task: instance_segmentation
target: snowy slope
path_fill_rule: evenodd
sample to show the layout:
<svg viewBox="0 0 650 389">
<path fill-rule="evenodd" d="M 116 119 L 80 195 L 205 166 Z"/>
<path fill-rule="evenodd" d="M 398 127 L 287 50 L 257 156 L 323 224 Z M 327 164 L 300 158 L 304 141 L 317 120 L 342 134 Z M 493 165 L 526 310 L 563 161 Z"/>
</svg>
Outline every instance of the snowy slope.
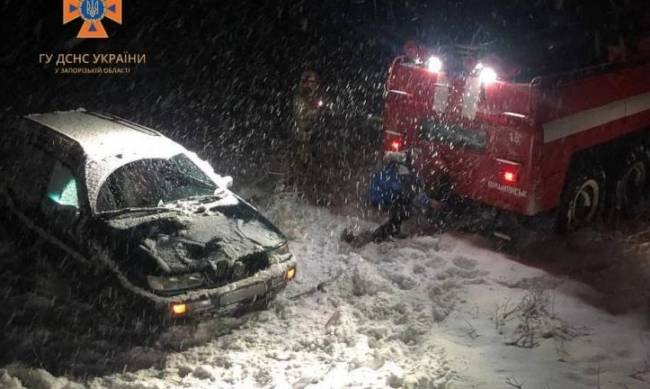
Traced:
<svg viewBox="0 0 650 389">
<path fill-rule="evenodd" d="M 463 235 L 421 236 L 354 249 L 339 241 L 341 230 L 352 223 L 365 229 L 373 226 L 360 220 L 334 215 L 325 209 L 308 206 L 290 196 L 278 196 L 262 209 L 291 239 L 290 247 L 300 262 L 298 278 L 270 310 L 240 320 L 216 320 L 191 328 L 175 328 L 149 348 L 132 348 L 114 356 L 141 368 L 109 371 L 93 378 L 56 378 L 44 370 L 14 362 L 0 370 L 0 388 L 63 388 L 67 387 L 114 388 L 237 388 L 262 387 L 293 388 L 371 388 L 394 387 L 417 388 L 505 388 L 509 387 L 538 388 L 650 387 L 650 332 L 643 310 L 636 305 L 616 313 L 608 307 L 601 285 L 558 268 L 561 259 L 550 259 L 548 268 L 539 265 L 539 258 L 516 258 L 491 250 L 482 238 Z M 581 255 L 579 249 L 550 244 L 533 252 L 553 256 Z M 607 267 L 604 273 L 618 271 Z"/>
</svg>

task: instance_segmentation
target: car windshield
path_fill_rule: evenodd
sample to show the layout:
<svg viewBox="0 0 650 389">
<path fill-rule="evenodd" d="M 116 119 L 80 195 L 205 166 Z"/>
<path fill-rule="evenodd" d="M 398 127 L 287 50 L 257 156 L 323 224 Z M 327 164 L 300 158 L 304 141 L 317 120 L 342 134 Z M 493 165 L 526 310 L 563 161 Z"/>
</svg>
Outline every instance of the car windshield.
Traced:
<svg viewBox="0 0 650 389">
<path fill-rule="evenodd" d="M 165 203 L 196 196 L 205 196 L 212 195 L 217 188 L 216 184 L 195 164 L 185 154 L 180 154 L 168 159 L 142 159 L 127 164 L 119 168 L 110 175 L 102 185 L 98 193 L 97 212 L 107 212 L 125 209 L 132 209 L 155 208 Z"/>
</svg>

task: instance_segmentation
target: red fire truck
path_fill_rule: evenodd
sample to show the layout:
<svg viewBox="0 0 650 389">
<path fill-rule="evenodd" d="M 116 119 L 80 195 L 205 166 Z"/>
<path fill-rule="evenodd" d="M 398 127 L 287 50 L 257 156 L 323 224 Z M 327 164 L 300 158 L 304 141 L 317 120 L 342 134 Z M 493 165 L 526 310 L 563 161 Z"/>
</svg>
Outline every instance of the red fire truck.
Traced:
<svg viewBox="0 0 650 389">
<path fill-rule="evenodd" d="M 516 215 L 553 215 L 557 231 L 573 230 L 596 220 L 609 205 L 625 213 L 634 213 L 648 189 L 650 164 L 650 39 L 639 37 L 592 53 L 593 34 L 579 35 L 587 44 L 567 43 L 566 32 L 544 37 L 541 44 L 534 45 L 529 38 L 523 39 L 523 49 L 512 55 L 516 45 L 506 45 L 498 50 L 489 45 L 458 46 L 430 48 L 411 42 L 405 45 L 405 53 L 392 62 L 387 80 L 383 130 L 384 157 L 411 151 L 415 165 L 427 184 L 439 197 L 441 188 L 450 189 L 452 194 Z"/>
</svg>

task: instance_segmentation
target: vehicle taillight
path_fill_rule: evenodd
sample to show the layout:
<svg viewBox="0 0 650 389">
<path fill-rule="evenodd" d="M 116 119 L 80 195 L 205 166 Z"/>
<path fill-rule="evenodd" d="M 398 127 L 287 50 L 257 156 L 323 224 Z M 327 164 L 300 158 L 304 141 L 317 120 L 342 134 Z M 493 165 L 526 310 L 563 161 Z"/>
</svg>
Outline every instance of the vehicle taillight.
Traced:
<svg viewBox="0 0 650 389">
<path fill-rule="evenodd" d="M 390 143 L 390 147 L 391 151 L 399 152 L 402 147 L 402 142 L 399 140 L 394 140 Z"/>
<path fill-rule="evenodd" d="M 404 139 L 402 135 L 394 134 L 389 134 L 386 144 L 386 151 L 389 152 L 400 152 L 404 150 Z"/>
<path fill-rule="evenodd" d="M 510 185 L 513 185 L 517 183 L 519 179 L 519 165 L 508 165 L 506 166 L 502 166 L 499 172 L 499 178 L 502 183 Z"/>
</svg>

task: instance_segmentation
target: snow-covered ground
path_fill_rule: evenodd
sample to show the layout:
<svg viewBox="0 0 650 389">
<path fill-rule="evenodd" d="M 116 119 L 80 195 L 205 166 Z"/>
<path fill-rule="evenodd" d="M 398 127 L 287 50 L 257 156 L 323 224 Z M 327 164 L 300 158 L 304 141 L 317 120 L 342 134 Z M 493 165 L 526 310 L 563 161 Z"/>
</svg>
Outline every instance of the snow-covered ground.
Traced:
<svg viewBox="0 0 650 389">
<path fill-rule="evenodd" d="M 623 249 L 597 233 L 584 234 L 569 242 L 555 238 L 526 248 L 516 256 L 493 250 L 489 241 L 477 236 L 449 233 L 438 236 L 417 236 L 355 249 L 338 240 L 343 228 L 352 224 L 364 230 L 374 225 L 353 217 L 338 216 L 323 208 L 312 207 L 288 195 L 277 195 L 260 208 L 291 238 L 290 245 L 300 264 L 298 276 L 271 309 L 239 319 L 213 320 L 194 327 L 178 327 L 161 336 L 155 344 L 126 346 L 121 342 L 117 352 L 106 339 L 87 339 L 82 333 L 63 342 L 70 330 L 49 325 L 43 315 L 13 336 L 24 338 L 12 345 L 21 356 L 37 344 L 53 347 L 60 356 L 57 370 L 76 372 L 71 375 L 49 373 L 47 364 L 12 362 L 0 369 L 0 388 L 238 388 L 261 387 L 288 388 L 561 388 L 650 388 L 650 329 L 642 289 L 650 280 L 647 253 Z M 46 311 L 63 309 L 31 296 L 27 301 L 39 301 Z M 5 241 L 0 257 L 6 258 L 10 247 Z M 83 372 L 100 372 L 84 377 Z"/>
</svg>

